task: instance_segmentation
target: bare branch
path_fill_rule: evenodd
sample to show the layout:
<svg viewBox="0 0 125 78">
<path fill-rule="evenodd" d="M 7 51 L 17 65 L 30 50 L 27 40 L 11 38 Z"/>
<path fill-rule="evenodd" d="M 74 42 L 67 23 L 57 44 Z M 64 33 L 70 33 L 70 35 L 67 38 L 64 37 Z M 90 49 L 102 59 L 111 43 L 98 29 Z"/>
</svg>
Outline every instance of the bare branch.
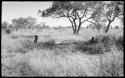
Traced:
<svg viewBox="0 0 125 78">
<path fill-rule="evenodd" d="M 74 29 L 73 22 L 70 18 L 69 16 L 68 18 L 72 25 L 73 31 Z"/>
<path fill-rule="evenodd" d="M 87 21 L 96 25 L 96 23 L 88 20 Z"/>
<path fill-rule="evenodd" d="M 83 14 L 80 18 L 81 19 L 84 17 L 87 11 L 87 8 L 86 8 Z"/>
<path fill-rule="evenodd" d="M 82 21 L 81 23 L 84 23 L 86 21 L 90 21 L 88 20 L 92 18 L 91 17 L 87 19 Z"/>
<path fill-rule="evenodd" d="M 121 19 L 118 15 L 117 17 L 122 20 L 125 18 L 121 17 Z"/>
<path fill-rule="evenodd" d="M 81 19 L 79 15 L 77 11 L 76 14 L 79 19 L 80 21 Z"/>
</svg>

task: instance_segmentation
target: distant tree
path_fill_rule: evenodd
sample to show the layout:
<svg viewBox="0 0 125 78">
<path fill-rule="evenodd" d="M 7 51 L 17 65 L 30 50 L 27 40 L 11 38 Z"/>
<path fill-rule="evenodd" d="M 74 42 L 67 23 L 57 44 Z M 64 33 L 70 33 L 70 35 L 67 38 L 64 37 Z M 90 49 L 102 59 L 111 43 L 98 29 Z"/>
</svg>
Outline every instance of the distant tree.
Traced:
<svg viewBox="0 0 125 78">
<path fill-rule="evenodd" d="M 111 2 L 106 4 L 106 8 L 105 15 L 108 22 L 107 28 L 106 28 L 105 32 L 107 33 L 111 24 L 115 19 L 116 18 L 118 18 L 124 20 L 123 18 L 124 6 L 124 2 L 122 1 L 111 1 Z"/>
<path fill-rule="evenodd" d="M 40 23 L 42 29 L 49 29 L 50 28 L 48 24 L 47 26 L 45 22 L 41 22 L 43 23 Z"/>
<path fill-rule="evenodd" d="M 36 19 L 31 17 L 26 17 L 28 18 L 19 17 L 21 18 L 13 19 L 12 18 L 12 23 L 14 27 L 18 29 L 19 28 L 30 28 L 35 25 Z"/>
<path fill-rule="evenodd" d="M 2 28 L 5 29 L 8 27 L 9 23 L 5 21 L 5 22 L 2 23 Z"/>
<path fill-rule="evenodd" d="M 32 28 L 36 23 L 36 18 L 30 17 L 24 18 L 27 20 L 27 24 L 26 22 L 28 28 Z"/>
<path fill-rule="evenodd" d="M 99 14 L 101 10 L 98 8 L 101 7 L 97 5 L 101 3 L 97 1 L 84 1 L 76 2 L 78 1 L 72 2 L 74 1 L 67 1 L 69 2 L 65 1 L 57 1 L 59 2 L 54 1 L 52 7 L 49 8 L 43 11 L 39 10 L 38 13 L 39 13 L 41 17 L 46 17 L 51 16 L 57 18 L 65 17 L 68 18 L 72 25 L 72 27 L 74 34 L 78 34 L 82 24 L 87 21 L 92 21 L 89 19 L 95 18 L 97 14 Z M 96 10 L 97 9 L 99 10 Z M 99 15 L 98 16 L 99 18 Z"/>
</svg>

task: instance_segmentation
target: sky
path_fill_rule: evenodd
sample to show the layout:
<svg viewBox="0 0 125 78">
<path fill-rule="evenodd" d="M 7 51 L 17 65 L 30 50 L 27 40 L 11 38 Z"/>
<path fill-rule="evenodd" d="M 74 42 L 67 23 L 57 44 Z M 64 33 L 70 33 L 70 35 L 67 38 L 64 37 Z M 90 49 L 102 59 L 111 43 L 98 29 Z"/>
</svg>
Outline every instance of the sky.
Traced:
<svg viewBox="0 0 125 78">
<path fill-rule="evenodd" d="M 41 23 L 44 22 L 48 25 L 53 26 L 70 26 L 71 24 L 68 19 L 64 18 L 58 19 L 54 18 L 54 19 L 49 17 L 45 18 L 43 18 L 37 15 L 38 10 L 44 10 L 52 6 L 52 2 L 50 1 L 33 2 L 30 1 L 30 2 L 23 1 L 25 2 L 17 1 L 9 1 L 11 2 L 7 1 L 2 1 L 2 22 L 5 21 L 6 21 L 11 24 L 12 23 L 11 20 L 15 18 L 24 17 L 26 17 L 31 16 L 36 18 L 37 22 L 37 23 Z M 119 21 L 117 18 L 116 21 L 114 21 L 113 25 L 119 25 Z M 90 23 L 85 22 L 87 23 L 82 24 L 82 26 L 86 26 Z"/>
</svg>

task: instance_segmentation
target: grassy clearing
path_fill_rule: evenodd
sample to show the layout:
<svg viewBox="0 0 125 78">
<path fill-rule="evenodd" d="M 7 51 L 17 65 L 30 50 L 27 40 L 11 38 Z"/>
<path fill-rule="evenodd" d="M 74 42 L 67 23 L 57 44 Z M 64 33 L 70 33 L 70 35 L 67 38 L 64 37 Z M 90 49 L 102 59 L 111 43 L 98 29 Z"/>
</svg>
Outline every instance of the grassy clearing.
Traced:
<svg viewBox="0 0 125 78">
<path fill-rule="evenodd" d="M 44 30 L 42 33 L 38 32 L 36 33 L 39 35 L 39 39 L 37 45 L 33 44 L 33 36 L 27 37 L 26 35 L 28 34 L 33 35 L 35 31 L 31 32 L 33 31 L 30 30 L 25 33 L 24 34 L 24 30 L 16 31 L 8 35 L 9 34 L 2 33 L 2 59 L 1 57 L 2 63 L 2 76 L 6 76 L 11 77 L 9 76 L 24 77 L 28 77 L 55 76 L 123 76 L 123 50 L 119 50 L 118 47 L 120 47 L 115 45 L 115 44 L 119 44 L 121 49 L 122 42 L 121 38 L 116 39 L 117 41 L 110 46 L 110 50 L 106 53 L 104 49 L 100 51 L 105 53 L 103 54 L 87 54 L 85 53 L 88 52 L 93 51 L 94 53 L 97 51 L 94 51 L 95 44 L 91 45 L 91 44 L 83 44 L 85 42 L 93 36 L 95 36 L 100 35 L 94 30 L 87 30 L 81 31 L 79 35 L 74 35 L 69 31 L 71 30 L 66 29 L 62 32 L 61 30 L 61 32 L 57 30 L 56 31 L 52 30 L 48 31 Z M 58 43 L 62 42 L 66 40 L 75 40 L 81 44 L 77 44 L 65 42 L 64 44 L 60 44 Z M 119 30 L 117 31 L 111 31 L 119 35 L 114 35 L 118 37 L 119 36 L 123 34 L 116 33 L 120 31 Z M 80 48 L 79 46 L 81 46 L 82 51 L 80 50 L 75 49 L 76 45 Z M 102 40 L 102 44 L 106 44 L 110 42 L 105 42 L 108 40 L 104 39 L 105 41 Z M 83 50 L 84 46 L 87 49 L 92 48 L 94 49 L 86 50 L 88 51 Z M 100 45 L 96 46 L 98 47 L 99 46 L 100 48 Z"/>
</svg>

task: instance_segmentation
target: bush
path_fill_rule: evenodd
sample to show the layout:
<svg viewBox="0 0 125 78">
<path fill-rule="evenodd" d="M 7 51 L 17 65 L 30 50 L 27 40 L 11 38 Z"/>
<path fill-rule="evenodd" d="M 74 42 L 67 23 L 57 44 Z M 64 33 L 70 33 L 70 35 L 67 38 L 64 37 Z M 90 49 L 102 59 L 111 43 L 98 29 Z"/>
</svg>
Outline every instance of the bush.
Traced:
<svg viewBox="0 0 125 78">
<path fill-rule="evenodd" d="M 8 34 L 10 34 L 12 32 L 8 29 L 7 29 L 4 31 Z"/>
<path fill-rule="evenodd" d="M 55 41 L 56 40 L 52 39 L 44 43 L 43 42 L 43 46 L 46 48 L 48 48 L 52 49 L 55 45 Z"/>
<path fill-rule="evenodd" d="M 112 45 L 115 44 L 115 37 L 111 35 L 101 35 L 103 36 L 98 36 L 98 38 L 103 45 L 105 50 L 105 52 L 109 52 Z"/>
<path fill-rule="evenodd" d="M 119 50 L 123 50 L 123 44 L 124 46 L 123 37 L 121 35 L 116 41 L 116 45 L 118 49 Z"/>
<path fill-rule="evenodd" d="M 55 40 L 53 39 L 50 40 L 46 42 L 45 43 L 45 44 L 50 45 L 54 45 L 55 44 Z"/>
<path fill-rule="evenodd" d="M 103 43 L 103 44 L 107 44 L 110 45 L 114 44 L 115 38 L 114 40 L 114 36 L 110 35 L 99 35 L 101 36 L 97 36 L 95 37 Z"/>
<path fill-rule="evenodd" d="M 94 43 L 91 43 L 91 40 L 88 41 L 83 43 L 79 43 L 76 47 L 77 50 L 82 50 L 80 51 L 86 52 L 90 54 L 101 54 L 105 52 L 110 52 L 111 45 L 113 45 L 115 41 L 113 36 L 105 36 L 99 35 L 101 36 L 97 36 L 94 38 L 98 41 Z"/>
<path fill-rule="evenodd" d="M 17 39 L 18 37 L 19 36 L 14 36 L 14 35 L 10 37 L 13 39 Z"/>
<path fill-rule="evenodd" d="M 102 54 L 103 52 L 103 47 L 100 46 L 100 44 L 94 43 L 93 44 L 88 42 L 89 43 L 82 43 L 77 45 L 76 48 L 76 49 L 86 53 L 89 54 Z"/>
<path fill-rule="evenodd" d="M 107 47 L 107 49 L 111 47 L 111 45 L 116 45 L 118 49 L 119 50 L 123 50 L 123 44 L 124 46 L 123 41 L 123 37 L 121 35 L 117 40 L 114 36 L 108 35 L 110 36 L 102 36 L 102 38 L 100 38 L 102 43 L 103 43 L 103 44 L 106 50 Z M 110 51 L 109 49 L 108 51 Z"/>
</svg>

